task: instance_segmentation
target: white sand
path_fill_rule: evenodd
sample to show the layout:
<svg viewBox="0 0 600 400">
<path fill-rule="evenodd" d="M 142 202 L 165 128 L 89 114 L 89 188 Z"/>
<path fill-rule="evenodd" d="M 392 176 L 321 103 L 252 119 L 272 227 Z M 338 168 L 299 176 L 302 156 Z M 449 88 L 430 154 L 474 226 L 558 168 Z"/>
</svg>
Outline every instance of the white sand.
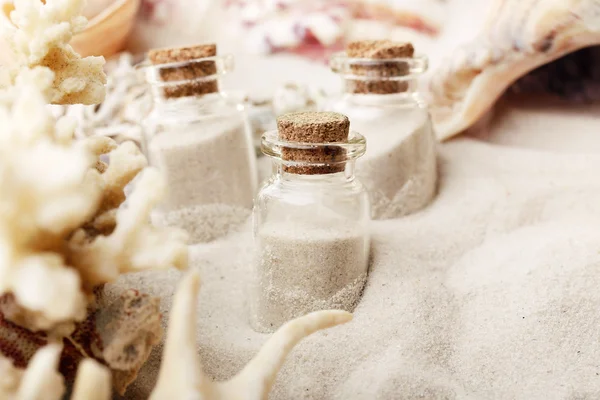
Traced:
<svg viewBox="0 0 600 400">
<path fill-rule="evenodd" d="M 533 97 L 501 99 L 494 111 L 490 114 L 471 130 L 470 135 L 486 141 L 507 146 L 534 148 L 567 153 L 600 153 L 600 140 L 598 140 L 598 127 L 600 123 L 600 104 L 576 104 L 558 99 Z M 523 135 L 523 131 L 534 131 L 536 135 Z"/>
<path fill-rule="evenodd" d="M 163 205 L 165 210 L 209 204 L 225 204 L 251 209 L 256 186 L 254 149 L 247 148 L 252 145 L 245 141 L 247 133 L 244 122 L 239 115 L 234 114 L 228 117 L 214 118 L 203 123 L 192 124 L 188 127 L 184 123 L 180 131 L 177 126 L 171 127 L 169 131 L 162 132 L 150 141 L 149 150 L 153 163 L 167 175 L 169 186 L 169 194 Z"/>
<path fill-rule="evenodd" d="M 600 399 L 600 190 L 600 153 L 589 154 L 588 147 L 561 154 L 550 142 L 543 142 L 544 151 L 490 144 L 465 137 L 440 146 L 440 184 L 438 198 L 422 211 L 399 220 L 373 222 L 373 261 L 367 286 L 351 323 L 309 337 L 295 349 L 279 375 L 271 400 L 323 399 L 367 400 L 388 399 Z M 250 272 L 250 224 L 245 230 L 222 240 L 193 248 L 193 265 L 202 272 L 204 283 L 199 302 L 198 347 L 207 372 L 218 380 L 235 374 L 257 351 L 268 336 L 254 332 L 248 324 L 245 285 Z M 121 283 L 165 296 L 163 307 L 166 312 L 179 273 L 173 272 L 132 276 Z M 127 394 L 128 399 L 144 398 L 155 374 L 158 352 L 142 373 L 146 378 Z M 547 139 L 549 134 L 521 131 L 531 145 L 537 138 Z M 589 131 L 598 133 L 600 124 L 586 126 Z"/>
<path fill-rule="evenodd" d="M 216 117 L 201 123 L 170 127 L 171 131 L 162 132 L 150 141 L 149 152 L 154 164 L 167 175 L 169 194 L 159 210 L 155 210 L 152 221 L 159 226 L 173 226 L 187 230 L 190 235 L 190 244 L 208 242 L 235 230 L 250 215 L 257 186 L 257 178 L 255 154 L 247 137 L 246 126 L 240 115 L 234 114 L 225 119 Z"/>
<path fill-rule="evenodd" d="M 177 227 L 186 231 L 189 236 L 188 244 L 192 244 L 209 242 L 217 238 L 225 236 L 229 233 L 237 230 L 247 219 L 251 214 L 251 209 L 247 208 L 220 203 L 199 205 L 181 208 L 173 211 L 163 212 L 156 212 L 151 215 L 152 223 L 157 226 L 168 227 Z"/>
<path fill-rule="evenodd" d="M 293 224 L 282 222 L 269 222 L 261 226 L 258 231 L 257 240 L 259 248 L 253 267 L 254 288 L 250 297 L 252 326 L 259 332 L 272 333 L 287 321 L 300 317 L 314 311 L 336 309 L 352 312 L 359 301 L 366 281 L 369 261 L 369 238 L 363 224 L 345 224 L 330 220 L 324 223 L 321 218 L 322 225 L 315 221 L 304 224 L 298 221 Z"/>
</svg>

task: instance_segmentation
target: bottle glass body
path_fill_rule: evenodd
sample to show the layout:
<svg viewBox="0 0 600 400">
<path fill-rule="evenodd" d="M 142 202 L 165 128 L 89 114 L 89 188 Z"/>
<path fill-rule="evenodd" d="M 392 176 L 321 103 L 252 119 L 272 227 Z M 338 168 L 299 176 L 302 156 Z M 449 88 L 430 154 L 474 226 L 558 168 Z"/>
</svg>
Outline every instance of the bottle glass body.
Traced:
<svg viewBox="0 0 600 400">
<path fill-rule="evenodd" d="M 345 170 L 336 173 L 307 175 L 285 172 L 285 163 L 276 147 L 276 133 L 270 132 L 263 137 L 263 151 L 273 159 L 273 176 L 263 184 L 256 199 L 253 215 L 253 224 L 256 250 L 251 291 L 251 322 L 255 329 L 262 332 L 272 332 L 287 321 L 314 311 L 328 309 L 341 309 L 352 311 L 360 298 L 367 276 L 370 241 L 368 226 L 370 219 L 369 199 L 365 188 L 354 176 L 355 159 L 364 153 L 364 139 L 355 133 L 351 138 L 345 154 Z"/>
<path fill-rule="evenodd" d="M 178 226 L 189 231 L 192 243 L 210 241 L 224 235 L 247 220 L 250 214 L 257 185 L 256 157 L 252 146 L 250 129 L 244 109 L 240 103 L 220 92 L 170 98 L 164 94 L 164 87 L 150 79 L 153 84 L 154 108 L 144 123 L 144 151 L 151 165 L 161 170 L 166 178 L 168 188 L 166 197 L 153 216 L 154 222 L 160 225 Z M 219 72 L 224 72 L 224 66 L 219 66 Z"/>
<path fill-rule="evenodd" d="M 418 76 L 427 69 L 427 60 L 422 57 L 392 60 L 370 60 L 371 66 L 376 67 L 380 64 L 388 68 L 397 64 L 396 71 L 406 71 L 403 75 L 384 78 L 379 76 L 371 78 L 379 84 L 385 85 L 388 78 L 393 85 L 382 88 L 392 88 L 391 93 L 368 93 L 356 91 L 357 76 L 352 74 L 352 70 L 358 62 L 342 54 L 333 57 L 331 62 L 333 70 L 343 77 L 345 90 L 342 95 L 328 102 L 325 109 L 347 115 L 351 122 L 351 129 L 361 132 L 367 140 L 368 148 L 364 157 L 357 161 L 357 177 L 367 186 L 371 199 L 372 215 L 373 219 L 385 219 L 401 217 L 419 210 L 429 203 L 436 191 L 436 156 L 435 145 L 436 141 L 428 109 L 418 92 Z"/>
</svg>

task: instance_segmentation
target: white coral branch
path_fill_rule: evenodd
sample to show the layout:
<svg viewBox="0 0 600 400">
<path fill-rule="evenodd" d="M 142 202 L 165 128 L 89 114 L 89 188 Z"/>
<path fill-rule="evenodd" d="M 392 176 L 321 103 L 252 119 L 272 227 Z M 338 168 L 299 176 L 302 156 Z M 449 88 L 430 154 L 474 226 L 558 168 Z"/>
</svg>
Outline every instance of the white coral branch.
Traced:
<svg viewBox="0 0 600 400">
<path fill-rule="evenodd" d="M 50 344 L 38 351 L 33 358 L 25 371 L 13 367 L 8 360 L 0 357 L 0 398 L 4 400 L 61 400 L 65 392 L 65 386 L 64 379 L 57 370 L 62 349 L 60 345 Z M 72 400 L 109 400 L 111 395 L 110 376 L 109 370 L 92 360 L 86 360 L 81 363 L 78 371 L 73 393 Z"/>
<path fill-rule="evenodd" d="M 103 68 L 105 62 L 103 57 L 80 57 L 68 43 L 75 34 L 83 30 L 88 21 L 81 14 L 84 3 L 82 0 L 48 0 L 44 2 L 37 0 L 14 0 L 15 9 L 10 15 L 13 26 L 7 26 L 7 39 L 15 54 L 20 67 L 28 69 L 38 66 L 46 67 L 54 72 L 53 82 L 49 90 L 50 102 L 56 104 L 97 104 L 104 101 L 106 78 Z"/>
<path fill-rule="evenodd" d="M 149 221 L 150 213 L 166 190 L 162 177 L 155 169 L 146 169 L 134 185 L 128 199 L 125 195 L 125 188 L 146 165 L 146 160 L 133 143 L 118 145 L 109 138 L 95 138 L 80 142 L 73 139 L 73 125 L 66 120 L 55 121 L 47 108 L 44 91 L 51 83 L 51 72 L 43 68 L 22 71 L 12 88 L 0 92 L 0 217 L 0 294 L 13 293 L 18 304 L 30 312 L 14 321 L 29 329 L 49 331 L 64 324 L 83 320 L 88 303 L 88 297 L 95 286 L 116 280 L 120 274 L 148 269 L 158 269 L 172 267 L 185 268 L 187 264 L 186 235 L 179 230 L 154 228 Z M 109 159 L 108 165 L 99 160 L 105 153 Z"/>
<path fill-rule="evenodd" d="M 286 357 L 297 344 L 306 337 L 318 331 L 346 323 L 352 319 L 352 315 L 344 311 L 329 311 L 315 312 L 291 321 L 282 326 L 262 348 L 254 359 L 235 377 L 230 381 L 219 385 L 220 398 L 225 399 L 266 400 L 275 380 L 277 374 L 285 361 Z"/>
<path fill-rule="evenodd" d="M 198 272 L 191 272 L 181 282 L 176 294 L 170 316 L 169 329 L 157 385 L 151 395 L 150 399 L 174 399 L 193 398 L 201 400 L 231 400 L 242 399 L 251 400 L 255 399 L 266 400 L 279 370 L 292 348 L 305 337 L 317 331 L 348 322 L 352 319 L 352 315 L 343 311 L 322 311 L 313 313 L 289 322 L 277 331 L 258 354 L 239 375 L 227 382 L 215 383 L 203 373 L 202 367 L 196 351 L 196 304 L 200 281 Z"/>
<path fill-rule="evenodd" d="M 17 85 L 4 95 L 8 102 L 0 105 L 0 210 L 0 293 L 13 292 L 19 303 L 40 317 L 35 325 L 39 329 L 49 329 L 55 322 L 83 318 L 86 306 L 79 276 L 76 271 L 68 267 L 64 256 L 61 252 L 65 236 L 93 216 L 103 195 L 100 187 L 89 187 L 84 184 L 84 178 L 94 162 L 93 156 L 79 145 L 73 142 L 65 144 L 70 132 L 60 131 L 68 127 L 57 125 L 46 109 L 44 95 L 35 85 L 48 83 L 48 72 L 42 68 L 23 72 L 17 79 Z"/>
<path fill-rule="evenodd" d="M 57 372 L 62 346 L 53 344 L 39 350 L 32 359 L 30 364 L 23 376 L 16 395 L 16 399 L 23 400 L 60 400 L 65 389 L 64 381 L 61 375 Z"/>
<path fill-rule="evenodd" d="M 69 116 L 77 121 L 76 137 L 81 138 L 93 136 L 102 136 L 111 137 L 119 143 L 130 140 L 141 146 L 142 138 L 142 130 L 138 121 L 150 112 L 153 104 L 151 92 L 148 88 L 142 72 L 135 68 L 136 60 L 130 53 L 122 53 L 118 59 L 107 62 L 106 69 L 108 73 L 106 91 L 106 98 L 102 104 L 95 106 L 79 104 L 75 105 L 53 106 L 53 115 L 58 116 Z"/>
<path fill-rule="evenodd" d="M 79 366 L 72 397 L 70 398 L 73 400 L 109 400 L 112 394 L 111 385 L 111 375 L 107 368 L 104 367 L 94 360 L 86 359 Z"/>
<path fill-rule="evenodd" d="M 86 281 L 94 286 L 99 284 L 116 280 L 119 274 L 144 270 L 166 268 L 173 266 L 181 269 L 187 267 L 188 255 L 188 250 L 185 244 L 188 235 L 179 230 L 167 228 L 163 229 L 156 228 L 149 224 L 148 217 L 152 209 L 160 199 L 166 188 L 164 180 L 157 170 L 148 167 L 134 183 L 135 187 L 131 195 L 116 213 L 116 227 L 112 234 L 105 236 L 98 236 L 90 242 L 84 230 L 77 231 L 70 242 L 74 264 Z"/>
</svg>

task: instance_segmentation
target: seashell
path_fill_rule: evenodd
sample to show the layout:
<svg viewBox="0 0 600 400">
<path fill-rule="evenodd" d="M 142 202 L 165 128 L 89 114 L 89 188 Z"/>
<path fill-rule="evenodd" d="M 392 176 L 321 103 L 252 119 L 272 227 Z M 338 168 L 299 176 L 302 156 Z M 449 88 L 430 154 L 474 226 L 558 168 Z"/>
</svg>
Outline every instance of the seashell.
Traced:
<svg viewBox="0 0 600 400">
<path fill-rule="evenodd" d="M 465 44 L 440 63 L 429 82 L 431 110 L 438 138 L 444 140 L 469 128 L 490 109 L 501 95 L 517 80 L 537 68 L 578 50 L 600 44 L 600 0 L 494 0 L 487 8 L 487 19 L 479 35 Z"/>
<path fill-rule="evenodd" d="M 111 6 L 114 0 L 88 0 L 83 8 L 82 15 L 89 20 L 95 17 Z"/>
<path fill-rule="evenodd" d="M 74 37 L 71 44 L 78 53 L 83 57 L 91 55 L 101 55 L 107 57 L 111 56 L 119 52 L 125 48 L 126 42 L 133 28 L 135 18 L 142 0 L 115 0 L 113 4 L 95 17 L 90 20 L 85 30 Z"/>
<path fill-rule="evenodd" d="M 85 30 L 74 36 L 70 43 L 77 53 L 83 57 L 92 56 L 103 56 L 108 58 L 124 49 L 135 22 L 135 18 L 141 4 L 141 0 L 114 0 L 109 6 L 99 13 L 95 10 L 96 15 L 90 18 Z M 3 40 L 0 39 L 0 64 L 10 64 L 13 57 L 12 52 Z M 7 23 L 11 23 L 9 15 L 15 9 L 11 0 L 2 4 L 2 9 L 0 13 L 0 24 Z"/>
</svg>

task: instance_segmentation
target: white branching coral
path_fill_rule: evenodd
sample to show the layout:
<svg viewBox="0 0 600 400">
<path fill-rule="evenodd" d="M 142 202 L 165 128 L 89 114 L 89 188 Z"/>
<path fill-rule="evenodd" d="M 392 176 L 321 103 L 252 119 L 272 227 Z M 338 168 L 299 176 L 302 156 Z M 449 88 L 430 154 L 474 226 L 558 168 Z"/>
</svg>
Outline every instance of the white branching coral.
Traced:
<svg viewBox="0 0 600 400">
<path fill-rule="evenodd" d="M 0 399 L 7 400 L 61 400 L 65 392 L 65 383 L 63 378 L 57 371 L 62 347 L 53 343 L 43 348 L 36 353 L 27 369 L 23 370 L 14 367 L 10 361 L 0 356 Z M 107 369 L 95 361 L 87 359 L 80 364 L 71 400 L 109 400 L 111 393 L 110 374 Z"/>
<path fill-rule="evenodd" d="M 170 317 L 168 334 L 157 384 L 150 397 L 151 400 L 176 399 L 221 400 L 266 400 L 279 370 L 293 347 L 306 337 L 317 331 L 349 322 L 352 318 L 351 314 L 344 311 L 322 311 L 313 313 L 289 322 L 282 327 L 273 335 L 256 356 L 237 376 L 226 382 L 214 382 L 204 374 L 196 350 L 196 304 L 200 281 L 198 273 L 192 270 L 182 281 L 176 293 Z"/>
<path fill-rule="evenodd" d="M 9 40 L 19 60 L 18 69 L 0 71 L 0 336 L 2 355 L 29 368 L 22 373 L 0 360 L 0 399 L 60 399 L 63 391 L 63 379 L 54 371 L 62 352 L 60 347 L 50 346 L 41 350 L 32 358 L 33 351 L 48 342 L 64 344 L 63 355 L 74 368 L 83 357 L 93 357 L 110 368 L 102 374 L 112 374 L 114 389 L 122 393 L 134 378 L 161 336 L 158 300 L 136 293 L 125 296 L 122 301 L 108 308 L 115 315 L 107 315 L 95 297 L 101 285 L 116 280 L 120 274 L 148 269 L 187 268 L 187 233 L 174 229 L 153 227 L 149 221 L 150 209 L 159 202 L 166 188 L 163 177 L 147 163 L 137 146 L 129 141 L 119 145 L 107 136 L 78 141 L 74 139 L 75 123 L 70 119 L 53 117 L 48 103 L 99 103 L 105 98 L 105 76 L 100 58 L 80 58 L 68 44 L 71 36 L 82 28 L 86 21 L 78 16 L 82 5 L 81 0 L 16 0 Z M 75 387 L 74 398 L 109 399 L 111 388 L 104 390 L 106 379 L 101 384 L 93 380 L 80 379 Z M 83 376 L 100 371 L 87 361 L 80 365 Z M 95 392 L 77 396 L 95 385 L 100 389 Z"/>
<path fill-rule="evenodd" d="M 187 264 L 187 250 L 182 249 L 181 245 L 186 239 L 187 235 L 181 231 L 154 227 L 149 224 L 147 220 L 152 208 L 160 199 L 165 190 L 165 184 L 156 170 L 148 168 L 134 181 L 135 189 L 121 208 L 115 211 L 115 227 L 111 234 L 94 236 L 95 230 L 92 234 L 84 228 L 79 229 L 73 236 L 69 243 L 70 254 L 74 264 L 84 278 L 85 284 L 94 286 L 116 280 L 119 275 L 128 272 L 136 272 L 148 269 L 159 269 L 169 265 L 173 265 L 182 268 Z M 103 224 L 113 215 L 110 210 L 99 216 Z M 120 147 L 138 148 L 129 142 Z M 105 175 L 112 169 L 109 167 Z"/>
<path fill-rule="evenodd" d="M 8 31 L 6 36 L 15 54 L 18 65 L 22 68 L 32 68 L 38 66 L 49 67 L 54 73 L 53 82 L 49 89 L 49 101 L 54 104 L 96 104 L 103 101 L 106 76 L 103 70 L 104 57 L 89 57 L 83 58 L 75 52 L 69 43 L 74 34 L 82 31 L 88 22 L 81 14 L 85 0 L 15 0 L 14 5 L 15 9 L 11 12 L 10 17 L 13 24 L 6 27 Z"/>
<path fill-rule="evenodd" d="M 59 105 L 53 106 L 53 112 L 55 116 L 69 116 L 77 121 L 76 137 L 81 138 L 92 136 L 106 136 L 114 139 L 119 143 L 129 140 L 141 145 L 142 131 L 138 121 L 149 114 L 153 103 L 152 94 L 148 87 L 144 76 L 141 70 L 135 68 L 136 57 L 129 53 L 121 53 L 118 58 L 108 61 L 105 68 L 107 73 L 106 98 L 102 104 L 93 106 L 87 105 Z"/>
<path fill-rule="evenodd" d="M 31 70 L 25 70 L 16 78 L 16 86 L 2 94 L 3 104 L 0 104 L 0 204 L 0 293 L 12 292 L 21 306 L 40 316 L 35 323 L 37 329 L 51 329 L 58 321 L 80 320 L 85 317 L 86 302 L 84 294 L 81 290 L 81 280 L 76 270 L 66 266 L 64 257 L 59 250 L 63 245 L 67 235 L 93 216 L 102 196 L 101 188 L 87 183 L 85 178 L 94 163 L 94 156 L 77 143 L 72 143 L 72 128 L 65 123 L 56 123 L 46 108 L 46 98 L 40 88 L 48 88 L 52 80 L 52 72 L 42 67 Z"/>
<path fill-rule="evenodd" d="M 25 70 L 17 77 L 15 86 L 0 93 L 0 228 L 0 293 L 12 293 L 24 312 L 13 315 L 10 319 L 31 330 L 59 330 L 59 335 L 69 331 L 74 321 L 81 321 L 85 316 L 92 289 L 98 285 L 113 281 L 122 273 L 152 268 L 185 267 L 187 263 L 186 235 L 179 230 L 154 228 L 147 222 L 151 209 L 159 200 L 165 189 L 161 174 L 147 167 L 141 177 L 132 184 L 133 189 L 127 200 L 124 189 L 146 165 L 146 161 L 134 144 L 126 143 L 118 147 L 110 138 L 94 138 L 87 142 L 73 140 L 73 125 L 67 120 L 55 120 L 46 106 L 48 90 L 52 81 L 52 71 L 39 67 L 31 70 Z M 104 154 L 109 158 L 108 165 L 99 160 Z"/>
</svg>

